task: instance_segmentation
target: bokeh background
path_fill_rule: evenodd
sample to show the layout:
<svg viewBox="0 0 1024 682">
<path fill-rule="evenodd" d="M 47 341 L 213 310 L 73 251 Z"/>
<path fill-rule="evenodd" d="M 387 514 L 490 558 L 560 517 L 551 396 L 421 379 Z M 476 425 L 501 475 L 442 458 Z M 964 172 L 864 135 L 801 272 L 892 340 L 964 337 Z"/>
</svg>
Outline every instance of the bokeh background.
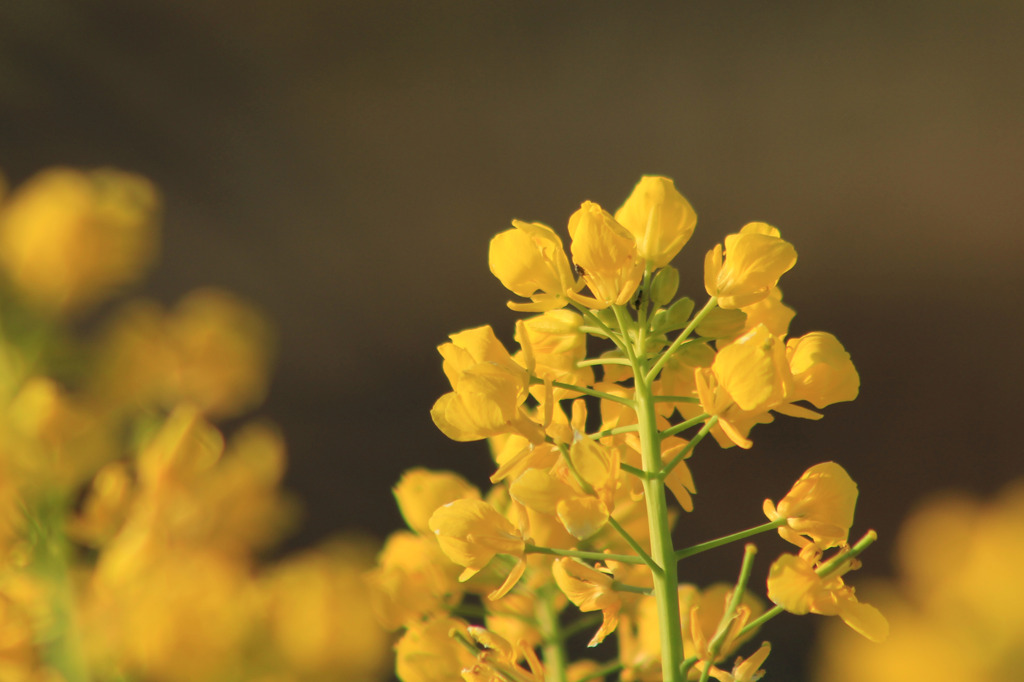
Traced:
<svg viewBox="0 0 1024 682">
<path fill-rule="evenodd" d="M 677 260 L 686 292 L 702 301 L 701 268 L 704 251 L 751 219 L 772 222 L 799 251 L 799 263 L 780 283 L 797 314 L 791 332 L 832 331 L 843 341 L 862 374 L 860 399 L 830 408 L 820 423 L 787 420 L 755 429 L 752 452 L 701 446 L 690 463 L 698 484 L 697 510 L 680 525 L 679 542 L 696 541 L 761 522 L 761 499 L 781 496 L 808 465 L 833 458 L 848 468 L 862 490 L 854 534 L 875 527 L 882 538 L 866 557 L 865 573 L 885 574 L 899 519 L 929 491 L 956 486 L 987 496 L 1024 471 L 1018 429 L 1023 381 L 1024 200 L 1024 4 L 1015 0 L 906 2 L 410 2 L 406 0 L 13 0 L 0 4 L 0 165 L 13 185 L 46 165 L 117 166 L 146 174 L 162 187 L 166 203 L 163 257 L 146 291 L 168 303 L 200 283 L 224 286 L 260 303 L 279 326 L 280 354 L 270 400 L 260 411 L 282 423 L 291 447 L 289 487 L 305 499 L 306 519 L 291 545 L 297 547 L 336 532 L 361 532 L 380 538 L 402 523 L 388 490 L 407 467 L 455 468 L 482 485 L 491 469 L 484 445 L 450 443 L 430 423 L 428 408 L 447 387 L 435 349 L 452 332 L 489 322 L 510 343 L 514 316 L 503 306 L 509 295 L 487 271 L 487 242 L 513 218 L 545 222 L 560 230 L 583 199 L 616 209 L 642 174 L 670 175 L 699 214 L 697 234 Z M 763 633 L 776 644 L 768 666 L 772 679 L 801 679 L 814 619 L 778 618 Z M 685 580 L 734 579 L 741 549 L 694 560 Z M 763 574 L 782 542 L 766 537 L 757 569 Z"/>
</svg>

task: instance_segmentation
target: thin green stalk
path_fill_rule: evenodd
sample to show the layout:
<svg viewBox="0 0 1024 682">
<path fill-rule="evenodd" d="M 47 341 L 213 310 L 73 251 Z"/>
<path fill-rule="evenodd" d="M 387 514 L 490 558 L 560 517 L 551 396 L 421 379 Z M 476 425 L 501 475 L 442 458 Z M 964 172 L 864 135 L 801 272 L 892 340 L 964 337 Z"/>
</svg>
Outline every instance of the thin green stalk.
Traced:
<svg viewBox="0 0 1024 682">
<path fill-rule="evenodd" d="M 648 566 L 655 573 L 661 570 L 655 561 L 620 523 L 613 516 L 609 515 L 608 522 L 637 554 Z"/>
<path fill-rule="evenodd" d="M 580 367 L 604 365 L 620 365 L 629 366 L 630 364 L 627 358 L 610 357 L 608 358 L 598 358 L 582 360 L 576 363 L 576 367 L 580 368 Z"/>
<path fill-rule="evenodd" d="M 711 669 L 718 658 L 724 643 L 732 626 L 737 610 L 742 602 L 742 598 L 748 582 L 757 550 L 755 545 L 748 543 L 744 549 L 744 555 L 739 576 L 726 609 L 719 623 L 716 633 L 709 644 L 709 657 L 700 678 L 700 682 L 707 682 L 709 678 Z"/>
<path fill-rule="evenodd" d="M 659 475 L 662 479 L 667 478 L 678 464 L 686 458 L 697 444 L 704 438 L 713 426 L 717 423 L 718 417 L 714 416 L 707 421 L 705 425 L 683 448 L 661 471 Z"/>
<path fill-rule="evenodd" d="M 657 605 L 662 657 L 662 673 L 664 682 L 683 682 L 680 670 L 684 657 L 678 596 L 677 560 L 673 549 L 664 481 L 657 477 L 662 467 L 661 456 L 661 435 L 658 428 L 650 380 L 657 375 L 647 371 L 645 358 L 641 352 L 640 360 L 627 344 L 627 354 L 633 362 L 636 410 L 638 422 L 643 470 L 654 477 L 642 479 L 648 516 L 650 534 L 651 556 L 661 570 L 653 574 L 655 600 Z M 625 328 L 624 313 L 618 306 L 614 308 L 621 327 Z M 644 341 L 641 333 L 638 344 Z"/>
<path fill-rule="evenodd" d="M 737 633 L 737 639 L 743 638 L 746 634 L 755 630 L 765 623 L 784 612 L 784 608 L 781 606 L 776 606 L 749 623 Z"/>
<path fill-rule="evenodd" d="M 877 540 L 877 533 L 873 530 L 869 530 L 854 546 L 847 551 L 836 556 L 815 570 L 818 575 L 824 577 L 835 571 L 843 564 L 853 559 L 868 548 L 872 544 Z"/>
<path fill-rule="evenodd" d="M 776 520 L 751 528 L 712 540 L 678 550 L 675 554 L 677 560 L 681 560 L 721 546 L 742 540 L 755 535 L 776 529 L 786 524 L 786 519 L 781 518 Z"/>
<path fill-rule="evenodd" d="M 643 558 L 637 556 L 607 553 L 592 551 L 562 549 L 545 547 L 526 543 L 525 548 L 525 553 L 533 553 L 578 558 L 593 561 L 613 561 L 624 563 L 640 565 L 646 563 Z"/>
<path fill-rule="evenodd" d="M 638 426 L 635 424 L 617 427 L 603 431 L 588 435 L 589 438 L 596 440 L 609 436 L 638 431 Z"/>
<path fill-rule="evenodd" d="M 653 478 L 659 478 L 656 474 L 652 475 L 641 469 L 625 463 L 620 463 L 620 469 L 635 476 L 642 479 Z"/>
<path fill-rule="evenodd" d="M 545 674 L 545 682 L 567 682 L 568 655 L 565 645 L 565 639 L 561 633 L 558 612 L 554 604 L 553 590 L 546 590 L 540 596 L 537 606 L 537 617 L 538 627 L 544 642 L 542 647 L 543 663 Z"/>
<path fill-rule="evenodd" d="M 617 581 L 613 581 L 612 586 L 613 591 L 634 593 L 644 595 L 649 595 L 653 592 L 652 588 L 641 587 L 625 584 Z"/>
<path fill-rule="evenodd" d="M 681 423 L 665 429 L 661 434 L 661 438 L 666 438 L 686 430 L 711 418 L 711 415 L 704 413 L 682 423 Z"/>
<path fill-rule="evenodd" d="M 653 398 L 655 402 L 688 403 L 699 403 L 699 399 L 694 397 L 686 396 L 668 396 L 658 395 Z"/>
<path fill-rule="evenodd" d="M 703 320 L 717 305 L 717 297 L 712 296 L 701 310 L 692 319 L 685 329 L 681 332 L 667 349 L 662 354 L 658 361 L 647 372 L 644 377 L 645 383 L 651 383 L 657 376 L 668 360 L 679 348 L 682 344 L 699 325 Z"/>
<path fill-rule="evenodd" d="M 553 387 L 565 389 L 606 400 L 616 402 L 631 407 L 633 406 L 633 401 L 627 398 L 592 389 L 587 387 L 555 381 L 551 382 Z M 530 376 L 530 383 L 536 385 L 542 385 L 546 381 L 534 376 Z"/>
</svg>

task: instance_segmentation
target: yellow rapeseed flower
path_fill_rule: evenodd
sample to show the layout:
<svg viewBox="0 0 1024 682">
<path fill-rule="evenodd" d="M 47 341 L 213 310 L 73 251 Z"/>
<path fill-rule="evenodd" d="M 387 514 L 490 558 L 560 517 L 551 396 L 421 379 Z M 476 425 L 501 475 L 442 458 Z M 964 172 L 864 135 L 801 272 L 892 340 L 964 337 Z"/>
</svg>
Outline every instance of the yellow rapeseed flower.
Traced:
<svg viewBox="0 0 1024 682">
<path fill-rule="evenodd" d="M 458 580 L 465 581 L 479 572 L 498 554 L 510 555 L 519 559 L 502 585 L 488 596 L 492 600 L 500 598 L 512 588 L 525 571 L 525 544 L 522 533 L 507 519 L 488 503 L 480 500 L 465 499 L 451 502 L 437 509 L 429 519 L 429 527 L 436 537 L 444 553 L 455 563 L 465 567 Z"/>
<path fill-rule="evenodd" d="M 508 302 L 509 309 L 523 312 L 541 312 L 563 307 L 567 304 L 566 293 L 579 288 L 573 275 L 560 238 L 551 228 L 539 223 L 530 223 L 514 220 L 513 229 L 497 234 L 491 241 L 489 249 L 489 264 L 491 272 L 512 292 L 522 297 L 531 299 L 531 303 Z"/>
<path fill-rule="evenodd" d="M 763 509 L 769 520 L 786 519 L 786 524 L 778 529 L 781 536 L 790 542 L 803 547 L 813 542 L 820 550 L 847 544 L 849 529 L 852 525 L 858 492 L 857 485 L 843 468 L 834 462 L 826 462 L 809 467 L 776 507 L 769 499 L 764 500 Z"/>
<path fill-rule="evenodd" d="M 837 615 L 851 628 L 872 641 L 881 642 L 888 636 L 889 626 L 886 619 L 877 608 L 857 600 L 852 587 L 845 585 L 842 576 L 852 565 L 821 577 L 815 570 L 821 552 L 813 545 L 808 545 L 797 555 L 784 553 L 771 565 L 767 582 L 769 599 L 789 612 L 798 615 L 813 613 L 824 615 Z"/>
<path fill-rule="evenodd" d="M 748 223 L 738 233 L 729 235 L 724 240 L 724 254 L 721 243 L 708 252 L 705 261 L 705 286 L 709 295 L 717 297 L 719 306 L 723 308 L 743 308 L 766 298 L 781 276 L 795 265 L 797 255 L 793 246 L 781 238 L 778 229 L 764 223 Z"/>
<path fill-rule="evenodd" d="M 615 219 L 635 236 L 639 257 L 650 262 L 654 268 L 661 268 L 668 264 L 689 240 L 695 228 L 697 217 L 691 205 L 676 189 L 671 179 L 657 176 L 643 176 L 628 199 L 615 213 Z"/>
<path fill-rule="evenodd" d="M 560 589 L 582 612 L 601 611 L 603 619 L 601 626 L 587 645 L 596 646 L 615 630 L 618 624 L 620 611 L 622 607 L 622 599 L 613 589 L 613 577 L 574 559 L 563 557 L 556 560 L 552 566 L 552 574 Z"/>
<path fill-rule="evenodd" d="M 38 174 L 15 190 L 0 208 L 0 262 L 8 277 L 29 300 L 47 310 L 59 313 L 73 312 L 102 300 L 119 289 L 138 280 L 156 257 L 158 231 L 156 217 L 159 201 L 157 192 L 153 185 L 140 176 L 111 169 L 101 169 L 83 172 L 67 168 L 54 168 Z"/>
<path fill-rule="evenodd" d="M 574 262 L 581 271 L 582 277 L 593 295 L 589 297 L 569 292 L 571 298 L 594 309 L 602 309 L 612 305 L 623 305 L 631 299 L 644 274 L 644 262 L 638 255 L 636 241 L 632 234 L 596 203 L 587 201 L 569 219 L 568 230 L 572 241 L 570 247 Z"/>
<path fill-rule="evenodd" d="M 399 509 L 408 526 L 419 534 L 430 534 L 428 523 L 430 517 L 436 509 L 445 504 L 460 499 L 480 499 L 480 491 L 460 475 L 450 471 L 435 471 L 419 467 L 405 471 L 393 490 Z"/>
</svg>

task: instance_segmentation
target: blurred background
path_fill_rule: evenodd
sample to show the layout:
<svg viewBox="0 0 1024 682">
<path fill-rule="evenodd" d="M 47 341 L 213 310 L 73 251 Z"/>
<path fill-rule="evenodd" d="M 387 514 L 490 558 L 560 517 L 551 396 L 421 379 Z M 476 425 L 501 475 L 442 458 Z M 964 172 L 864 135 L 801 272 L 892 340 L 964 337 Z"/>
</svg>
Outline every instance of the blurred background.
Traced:
<svg viewBox="0 0 1024 682">
<path fill-rule="evenodd" d="M 451 443 L 433 427 L 427 411 L 447 386 L 435 348 L 451 332 L 488 323 L 510 344 L 515 316 L 504 305 L 510 294 L 487 272 L 487 241 L 515 218 L 544 222 L 560 231 L 583 199 L 616 209 L 642 174 L 669 175 L 699 213 L 697 233 L 675 262 L 684 275 L 681 291 L 703 302 L 702 254 L 752 219 L 773 223 L 798 250 L 799 263 L 780 283 L 797 314 L 790 332 L 830 331 L 844 343 L 862 375 L 860 399 L 831 407 L 820 423 L 781 419 L 754 430 L 751 452 L 702 444 L 690 462 L 698 486 L 697 509 L 680 523 L 679 542 L 697 541 L 762 522 L 761 500 L 781 497 L 806 467 L 824 460 L 841 461 L 861 487 L 855 535 L 874 527 L 882 539 L 866 554 L 864 573 L 887 574 L 898 521 L 930 491 L 956 486 L 987 496 L 1024 471 L 1016 428 L 1024 378 L 1021 344 L 1024 282 L 1024 4 L 1014 0 L 906 2 L 400 2 L 393 0 L 152 0 L 14 0 L 0 5 L 0 165 L 13 185 L 47 165 L 115 166 L 143 173 L 162 187 L 166 204 L 163 256 L 146 292 L 169 303 L 197 285 L 220 285 L 258 302 L 279 325 L 279 360 L 270 399 L 259 412 L 282 424 L 291 448 L 289 487 L 305 500 L 306 518 L 291 546 L 298 547 L 340 531 L 382 537 L 402 524 L 389 489 L 407 467 L 453 468 L 482 485 L 492 469 L 484 445 Z M 768 669 L 773 679 L 803 679 L 808 638 L 818 617 L 777 619 L 763 633 L 775 644 Z M 735 579 L 741 548 L 695 559 L 684 580 Z M 757 569 L 762 576 L 783 543 L 765 537 Z"/>
</svg>

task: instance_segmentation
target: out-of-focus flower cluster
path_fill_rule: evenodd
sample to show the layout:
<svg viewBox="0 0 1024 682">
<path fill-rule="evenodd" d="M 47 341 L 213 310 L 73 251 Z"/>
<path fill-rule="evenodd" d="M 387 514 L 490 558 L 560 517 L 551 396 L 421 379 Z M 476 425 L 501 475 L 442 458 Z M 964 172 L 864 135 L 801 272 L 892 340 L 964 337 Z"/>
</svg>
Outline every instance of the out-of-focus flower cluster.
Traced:
<svg viewBox="0 0 1024 682">
<path fill-rule="evenodd" d="M 246 414 L 265 397 L 273 348 L 272 328 L 256 307 L 227 292 L 200 288 L 169 308 L 145 299 L 114 302 L 125 289 L 139 282 L 157 256 L 160 198 L 150 181 L 110 168 L 87 172 L 59 168 L 42 172 L 6 194 L 0 187 L 0 680 L 7 682 L 194 682 L 215 681 L 306 682 L 381 679 L 388 641 L 370 613 L 363 575 L 375 550 L 364 542 L 338 540 L 274 562 L 259 559 L 294 525 L 298 505 L 279 489 L 286 462 L 284 441 L 272 424 L 251 420 L 225 435 L 214 423 Z"/>
<path fill-rule="evenodd" d="M 921 505 L 904 523 L 897 541 L 898 580 L 869 583 L 872 599 L 881 605 L 892 622 L 892 635 L 882 646 L 869 646 L 828 627 L 819 641 L 816 679 L 826 682 L 927 682 L 1013 682 L 1024 680 L 1024 590 L 1020 578 L 1024 557 L 1024 480 L 1009 483 L 996 498 L 984 501 L 948 492 Z"/>
<path fill-rule="evenodd" d="M 778 279 L 796 263 L 796 251 L 770 224 L 750 223 L 708 253 L 703 264 L 708 302 L 697 312 L 691 298 L 676 298 L 680 273 L 670 264 L 693 233 L 697 215 L 667 177 L 644 177 L 614 216 L 588 200 L 568 219 L 569 255 L 556 231 L 540 223 L 518 221 L 490 241 L 489 268 L 507 289 L 524 299 L 507 305 L 531 316 L 517 322 L 511 352 L 488 325 L 459 332 L 438 348 L 451 389 L 432 406 L 431 417 L 442 433 L 457 441 L 489 440 L 496 469 L 485 492 L 454 473 L 417 469 L 407 472 L 393 491 L 409 528 L 391 535 L 370 578 L 380 621 L 403 632 L 397 646 L 397 674 L 405 682 L 585 681 L 615 678 L 643 682 L 717 679 L 721 682 L 757 680 L 771 648 L 766 644 L 732 663 L 727 661 L 764 621 L 780 613 L 836 615 L 870 639 L 884 639 L 888 624 L 876 609 L 858 601 L 843 578 L 875 536 L 848 545 L 858 488 L 839 464 L 829 462 L 810 468 L 778 505 L 765 501 L 766 524 L 700 545 L 676 549 L 671 534 L 683 511 L 692 511 L 697 488 L 687 462 L 697 444 L 710 433 L 722 448 L 751 448 L 751 428 L 784 415 L 818 420 L 821 408 L 857 397 L 860 380 L 848 353 L 833 335 L 819 331 L 787 339 L 793 311 L 783 303 Z M 775 607 L 746 590 L 755 549 L 748 545 L 738 581 L 704 587 L 678 582 L 678 563 L 690 556 L 758 533 L 775 530 L 801 550 L 778 558 L 768 574 L 767 595 Z M 582 632 L 594 647 L 614 635 L 618 650 L 600 660 L 570 661 L 566 642 Z"/>
</svg>

